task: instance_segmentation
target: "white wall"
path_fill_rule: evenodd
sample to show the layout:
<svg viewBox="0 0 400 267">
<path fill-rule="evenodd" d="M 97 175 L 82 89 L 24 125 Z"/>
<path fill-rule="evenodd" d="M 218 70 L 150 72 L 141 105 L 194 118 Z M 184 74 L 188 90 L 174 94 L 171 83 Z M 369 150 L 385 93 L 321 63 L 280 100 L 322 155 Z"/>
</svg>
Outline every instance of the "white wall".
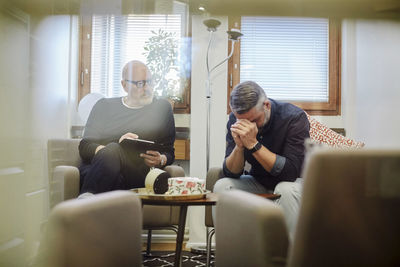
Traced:
<svg viewBox="0 0 400 267">
<path fill-rule="evenodd" d="M 377 148 L 400 148 L 400 120 L 398 106 L 400 99 L 400 83 L 398 79 L 400 75 L 400 23 L 392 21 L 366 20 L 343 20 L 342 30 L 342 116 L 315 117 L 330 127 L 345 127 L 347 136 L 356 140 L 365 142 L 366 147 Z"/>
<path fill-rule="evenodd" d="M 400 148 L 400 115 L 399 117 L 400 89 L 400 22 L 390 22 L 380 21 L 376 22 L 368 21 L 360 21 L 356 23 L 357 57 L 356 95 L 357 103 L 355 112 L 351 115 L 355 116 L 355 136 L 362 136 L 366 143 L 370 147 L 393 148 Z"/>
<path fill-rule="evenodd" d="M 348 20 L 344 22 L 343 43 L 344 52 L 343 61 L 343 77 L 342 90 L 344 97 L 343 105 L 344 125 L 350 137 L 364 141 L 367 147 L 380 148 L 400 148 L 400 120 L 398 107 L 400 100 L 400 84 L 399 80 L 400 74 L 400 22 L 388 21 L 354 20 Z"/>
<path fill-rule="evenodd" d="M 35 137 L 45 139 L 53 137 L 68 137 L 72 118 L 76 112 L 75 104 L 77 94 L 76 90 L 77 86 L 77 31 L 77 17 L 65 15 L 58 16 L 49 16 L 34 18 L 31 24 L 31 34 L 32 38 L 31 51 L 31 92 L 32 96 L 31 101 L 32 130 Z"/>
</svg>

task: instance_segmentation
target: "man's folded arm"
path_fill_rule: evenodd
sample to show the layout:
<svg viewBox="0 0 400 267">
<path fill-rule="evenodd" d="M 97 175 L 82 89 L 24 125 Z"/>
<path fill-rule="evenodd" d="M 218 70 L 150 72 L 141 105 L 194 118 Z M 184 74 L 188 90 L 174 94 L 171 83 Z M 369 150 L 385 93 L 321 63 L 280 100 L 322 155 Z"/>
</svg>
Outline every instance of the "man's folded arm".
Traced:
<svg viewBox="0 0 400 267">
<path fill-rule="evenodd" d="M 295 179 L 300 177 L 305 153 L 304 143 L 305 139 L 309 138 L 309 122 L 305 113 L 301 113 L 292 123 L 288 132 L 287 141 L 281 155 L 277 155 L 277 161 L 270 173 L 274 176 L 281 179 L 283 181 L 294 181 Z"/>
</svg>

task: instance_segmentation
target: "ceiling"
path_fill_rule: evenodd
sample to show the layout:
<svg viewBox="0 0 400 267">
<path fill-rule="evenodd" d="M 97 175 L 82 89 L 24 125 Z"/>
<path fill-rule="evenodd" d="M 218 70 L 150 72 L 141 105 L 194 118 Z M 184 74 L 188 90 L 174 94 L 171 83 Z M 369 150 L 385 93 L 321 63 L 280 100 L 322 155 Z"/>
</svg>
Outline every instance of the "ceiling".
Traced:
<svg viewBox="0 0 400 267">
<path fill-rule="evenodd" d="M 400 19 L 400 0 L 195 0 L 191 1 L 193 8 L 204 7 L 206 11 L 213 15 L 259 15 L 290 16 L 332 17 L 373 18 L 379 18 Z"/>
<path fill-rule="evenodd" d="M 254 15 L 297 16 L 355 18 L 371 18 L 400 19 L 400 0 L 174 0 L 189 3 L 192 14 L 198 14 L 205 13 L 212 16 L 221 15 Z M 106 13 L 114 13 L 116 9 L 121 13 L 138 13 L 151 13 L 157 1 L 167 2 L 172 0 L 11 0 L 0 0 L 0 7 L 13 5 L 28 13 L 61 14 L 72 14 L 95 13 L 99 12 Z M 201 5 L 207 10 L 202 12 L 198 9 Z"/>
</svg>

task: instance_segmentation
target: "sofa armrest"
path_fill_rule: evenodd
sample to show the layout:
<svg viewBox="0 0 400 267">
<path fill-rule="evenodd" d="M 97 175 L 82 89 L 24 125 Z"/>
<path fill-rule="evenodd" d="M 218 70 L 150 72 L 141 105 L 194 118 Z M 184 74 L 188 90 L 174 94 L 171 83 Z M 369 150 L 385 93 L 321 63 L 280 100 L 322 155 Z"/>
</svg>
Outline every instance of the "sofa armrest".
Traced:
<svg viewBox="0 0 400 267">
<path fill-rule="evenodd" d="M 53 173 L 53 178 L 50 184 L 50 193 L 51 191 L 50 200 L 50 206 L 51 208 L 60 202 L 77 197 L 79 193 L 79 185 L 80 177 L 78 168 L 74 166 L 69 166 L 61 165 L 55 167 Z"/>
</svg>

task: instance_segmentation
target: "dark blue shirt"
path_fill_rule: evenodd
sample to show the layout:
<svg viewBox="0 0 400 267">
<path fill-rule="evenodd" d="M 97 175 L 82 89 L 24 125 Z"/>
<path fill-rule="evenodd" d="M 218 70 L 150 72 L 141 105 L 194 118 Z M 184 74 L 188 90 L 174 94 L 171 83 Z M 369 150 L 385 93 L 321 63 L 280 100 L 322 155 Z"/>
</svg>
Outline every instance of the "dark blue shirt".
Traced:
<svg viewBox="0 0 400 267">
<path fill-rule="evenodd" d="M 266 171 L 263 167 L 246 148 L 244 151 L 244 157 L 247 162 L 251 164 L 251 169 L 249 174 L 256 178 L 259 182 L 269 190 L 273 190 L 278 183 L 282 181 L 293 181 L 300 176 L 305 153 L 304 140 L 309 137 L 309 122 L 305 112 L 301 109 L 291 104 L 269 99 L 271 103 L 271 116 L 269 122 L 260 129 L 257 135 L 257 140 L 264 146 L 272 152 L 276 154 L 277 158 L 275 164 L 270 172 Z M 226 140 L 227 144 L 225 158 L 229 156 L 235 147 L 235 143 L 231 134 L 230 128 L 236 121 L 236 117 L 231 112 L 227 126 L 227 131 Z M 236 174 L 229 172 L 224 161 L 224 175 L 227 177 L 239 177 L 242 173 Z"/>
</svg>

